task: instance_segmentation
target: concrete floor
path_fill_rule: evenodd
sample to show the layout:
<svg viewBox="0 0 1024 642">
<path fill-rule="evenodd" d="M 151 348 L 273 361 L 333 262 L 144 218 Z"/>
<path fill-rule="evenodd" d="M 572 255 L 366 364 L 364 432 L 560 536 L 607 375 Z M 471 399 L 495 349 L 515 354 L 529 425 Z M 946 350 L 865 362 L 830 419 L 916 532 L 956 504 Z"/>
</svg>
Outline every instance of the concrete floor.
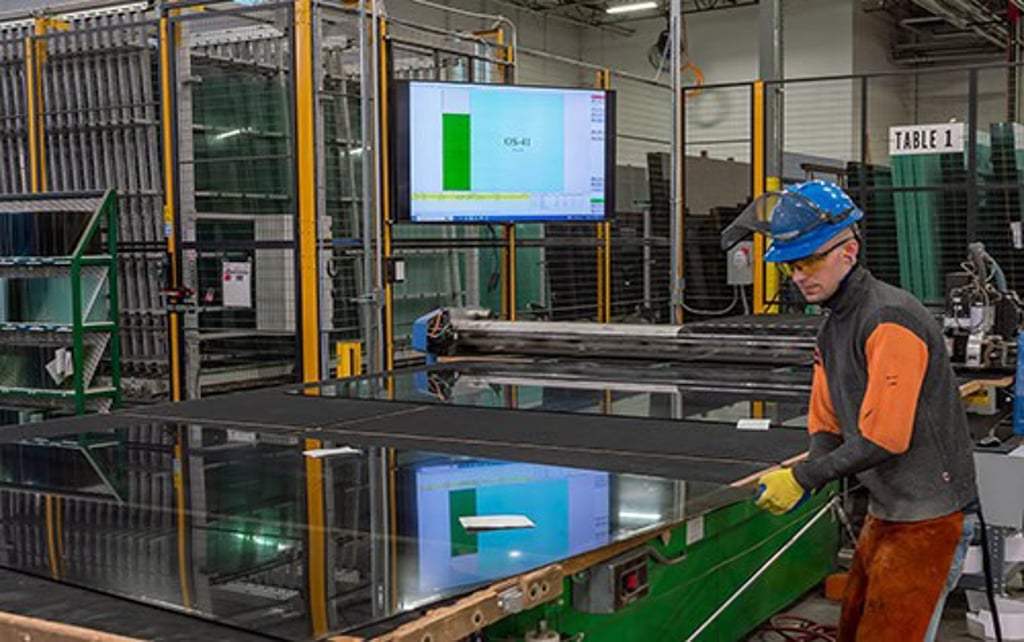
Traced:
<svg viewBox="0 0 1024 642">
<path fill-rule="evenodd" d="M 978 638 L 968 636 L 964 612 L 966 607 L 966 601 L 961 591 L 957 591 L 948 599 L 937 639 L 940 642 L 981 642 Z M 821 588 L 817 588 L 806 595 L 801 601 L 781 612 L 805 617 L 820 623 L 834 625 L 838 622 L 839 612 L 839 603 L 828 600 L 823 596 Z M 768 642 L 781 639 L 777 636 L 755 634 L 748 639 L 752 642 Z"/>
</svg>

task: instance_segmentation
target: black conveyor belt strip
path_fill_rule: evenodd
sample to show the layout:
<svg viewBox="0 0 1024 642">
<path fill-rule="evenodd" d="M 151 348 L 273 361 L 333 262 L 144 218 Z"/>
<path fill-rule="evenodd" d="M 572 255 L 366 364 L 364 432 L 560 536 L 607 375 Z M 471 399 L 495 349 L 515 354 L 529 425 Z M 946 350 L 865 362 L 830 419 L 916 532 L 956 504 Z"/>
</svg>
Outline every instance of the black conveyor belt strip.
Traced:
<svg viewBox="0 0 1024 642">
<path fill-rule="evenodd" d="M 359 426 L 345 425 L 326 426 L 324 431 L 338 436 L 351 435 L 364 442 L 374 436 L 405 448 L 454 452 L 505 458 L 524 458 L 544 463 L 596 468 L 693 480 L 727 483 L 799 454 L 807 448 L 807 436 L 803 430 L 779 428 L 767 431 L 739 431 L 729 424 L 529 411 L 496 410 L 470 407 L 427 406 L 415 412 L 380 416 Z"/>
<path fill-rule="evenodd" d="M 779 428 L 766 431 L 740 431 L 729 424 L 661 419 L 647 419 L 581 414 L 452 406 L 293 395 L 277 389 L 271 391 L 247 392 L 194 401 L 139 408 L 108 415 L 93 415 L 60 421 L 58 433 L 46 423 L 0 430 L 0 441 L 99 430 L 160 421 L 216 427 L 309 434 L 354 445 L 393 447 L 505 459 L 520 459 L 541 463 L 653 475 L 725 484 L 797 455 L 806 448 L 807 438 L 803 430 Z"/>
</svg>

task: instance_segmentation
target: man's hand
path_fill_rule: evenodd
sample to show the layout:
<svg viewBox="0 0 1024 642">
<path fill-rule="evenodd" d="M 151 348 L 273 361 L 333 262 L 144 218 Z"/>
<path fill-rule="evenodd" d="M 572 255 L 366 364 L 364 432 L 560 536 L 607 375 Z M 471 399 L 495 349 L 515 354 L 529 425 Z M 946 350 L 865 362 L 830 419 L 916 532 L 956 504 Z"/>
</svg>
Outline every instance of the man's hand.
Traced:
<svg viewBox="0 0 1024 642">
<path fill-rule="evenodd" d="M 801 504 L 809 494 L 795 478 L 791 469 L 785 468 L 762 475 L 758 482 L 758 493 L 756 499 L 756 506 L 777 515 L 781 515 L 789 512 Z"/>
</svg>

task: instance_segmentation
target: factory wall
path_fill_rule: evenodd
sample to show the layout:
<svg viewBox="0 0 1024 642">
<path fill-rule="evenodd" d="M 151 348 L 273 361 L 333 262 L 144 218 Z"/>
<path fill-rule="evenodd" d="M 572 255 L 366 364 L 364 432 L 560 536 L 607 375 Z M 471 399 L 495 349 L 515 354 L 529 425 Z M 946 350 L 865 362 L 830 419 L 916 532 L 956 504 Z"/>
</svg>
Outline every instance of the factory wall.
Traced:
<svg viewBox="0 0 1024 642">
<path fill-rule="evenodd" d="M 914 122 L 914 98 L 911 79 L 907 76 L 874 77 L 868 81 L 868 112 L 867 116 L 868 142 L 866 157 L 869 163 L 888 164 L 888 128 L 893 125 L 910 124 Z M 855 13 L 854 73 L 881 73 L 906 70 L 890 62 L 890 45 L 895 27 L 879 13 L 867 13 L 859 11 Z M 860 96 L 858 88 L 857 115 L 860 119 Z"/>
<path fill-rule="evenodd" d="M 502 15 L 514 22 L 517 26 L 519 46 L 526 49 L 539 50 L 574 59 L 579 59 L 582 42 L 582 26 L 502 3 L 485 0 L 438 0 L 437 4 L 445 4 L 453 8 L 494 15 Z M 386 4 L 390 16 L 418 23 L 451 30 L 472 31 L 489 28 L 489 21 L 443 11 L 407 0 L 392 0 Z M 578 67 L 566 65 L 522 54 L 517 62 L 517 82 L 521 84 L 546 84 L 574 86 L 587 81 Z"/>
<path fill-rule="evenodd" d="M 844 0 L 787 0 L 783 6 L 784 40 L 784 75 L 788 78 L 849 74 L 853 72 L 853 36 L 855 4 Z M 758 10 L 756 6 L 686 15 L 690 60 L 702 69 L 706 84 L 741 82 L 758 78 Z M 854 154 L 852 85 L 847 81 L 815 87 L 792 85 L 786 93 L 786 151 L 844 160 Z M 687 154 L 696 155 L 703 151 L 713 158 L 749 160 L 750 114 L 750 96 L 747 88 L 708 90 L 687 101 Z M 585 32 L 583 39 L 583 57 L 589 61 L 654 78 L 656 69 L 647 61 L 648 50 L 666 25 L 661 18 L 624 24 L 637 31 L 628 38 L 605 32 Z M 660 99 L 620 99 L 619 130 L 669 140 L 671 112 L 670 97 L 665 95 Z M 643 166 L 646 162 L 638 147 L 620 143 L 619 163 Z"/>
<path fill-rule="evenodd" d="M 937 123 L 953 120 L 966 121 L 968 116 L 968 76 L 966 72 L 933 72 L 926 66 L 920 66 L 917 74 L 874 78 L 869 80 L 868 97 L 869 162 L 888 164 L 888 128 L 895 125 Z M 893 64 L 890 59 L 890 44 L 895 27 L 878 13 L 866 13 L 858 11 L 855 16 L 854 73 L 872 73 L 898 71 L 908 71 L 908 67 Z M 979 99 L 978 115 L 982 130 L 987 130 L 989 123 L 1005 121 L 1007 80 L 1005 68 L 979 71 L 978 82 Z M 997 57 L 990 62 L 997 65 L 1001 62 Z"/>
</svg>

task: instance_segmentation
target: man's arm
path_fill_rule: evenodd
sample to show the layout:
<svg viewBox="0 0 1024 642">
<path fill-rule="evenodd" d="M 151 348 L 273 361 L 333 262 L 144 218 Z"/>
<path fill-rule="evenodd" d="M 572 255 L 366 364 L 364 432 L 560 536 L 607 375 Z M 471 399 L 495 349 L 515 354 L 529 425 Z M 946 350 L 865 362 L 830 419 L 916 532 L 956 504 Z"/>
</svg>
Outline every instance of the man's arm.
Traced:
<svg viewBox="0 0 1024 642">
<path fill-rule="evenodd" d="M 927 346 L 921 338 L 904 326 L 894 322 L 883 322 L 876 327 L 866 342 L 865 351 L 867 360 L 868 382 L 859 413 L 859 435 L 846 441 L 823 456 L 798 464 L 793 471 L 796 480 L 806 489 L 817 489 L 831 481 L 873 468 L 906 451 L 910 444 L 920 391 L 923 384 L 929 357 Z"/>
<path fill-rule="evenodd" d="M 827 378 L 819 351 L 816 347 L 813 371 L 813 375 L 808 417 L 808 430 L 810 434 L 810 446 L 808 460 L 815 460 L 838 448 L 843 442 L 840 427 L 833 406 Z"/>
</svg>

